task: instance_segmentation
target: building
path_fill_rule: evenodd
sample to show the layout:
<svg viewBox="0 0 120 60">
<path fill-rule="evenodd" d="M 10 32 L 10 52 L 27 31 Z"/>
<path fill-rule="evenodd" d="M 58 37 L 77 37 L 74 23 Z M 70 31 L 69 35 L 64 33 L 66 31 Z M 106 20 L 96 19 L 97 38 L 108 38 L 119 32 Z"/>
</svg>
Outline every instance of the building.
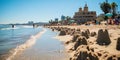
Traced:
<svg viewBox="0 0 120 60">
<path fill-rule="evenodd" d="M 28 24 L 34 24 L 34 22 L 32 21 L 28 21 Z"/>
<path fill-rule="evenodd" d="M 88 22 L 86 21 L 91 21 L 96 19 L 96 11 L 89 11 L 87 4 L 85 4 L 83 11 L 82 8 L 79 8 L 79 11 L 74 13 L 76 14 L 73 16 L 73 18 L 78 24 Z"/>
</svg>

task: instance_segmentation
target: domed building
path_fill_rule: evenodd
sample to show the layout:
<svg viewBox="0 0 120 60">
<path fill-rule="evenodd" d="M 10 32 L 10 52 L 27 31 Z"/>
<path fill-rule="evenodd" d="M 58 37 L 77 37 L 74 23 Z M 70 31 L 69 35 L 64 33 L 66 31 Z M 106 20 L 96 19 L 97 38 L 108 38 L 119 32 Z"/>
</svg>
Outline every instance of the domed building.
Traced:
<svg viewBox="0 0 120 60">
<path fill-rule="evenodd" d="M 79 11 L 77 13 L 76 11 L 73 17 L 73 18 L 78 24 L 82 23 L 86 23 L 88 21 L 94 21 L 96 18 L 96 11 L 89 11 L 87 4 L 85 4 L 83 11 L 82 8 L 79 8 Z"/>
</svg>

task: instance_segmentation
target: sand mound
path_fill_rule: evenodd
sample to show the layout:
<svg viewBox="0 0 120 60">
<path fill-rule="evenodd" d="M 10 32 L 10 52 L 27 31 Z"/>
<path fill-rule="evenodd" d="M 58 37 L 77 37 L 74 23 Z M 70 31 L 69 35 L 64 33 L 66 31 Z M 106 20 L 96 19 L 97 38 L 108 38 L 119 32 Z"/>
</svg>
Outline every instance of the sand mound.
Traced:
<svg viewBox="0 0 120 60">
<path fill-rule="evenodd" d="M 70 60 L 120 60 L 120 52 L 119 54 L 120 48 L 120 38 L 118 38 L 120 35 L 120 29 L 117 29 L 116 26 L 103 26 L 99 25 L 101 26 L 88 26 L 90 27 L 86 26 L 67 26 L 67 28 L 63 26 L 59 27 L 62 32 L 64 29 L 64 33 L 65 33 L 70 36 L 72 37 L 61 37 L 62 39 L 66 39 L 65 41 L 66 51 L 68 51 L 68 53 L 69 53 L 71 57 Z M 97 32 L 99 33 L 96 33 Z M 70 38 L 72 39 L 69 39 Z M 68 39 L 70 40 L 67 40 Z"/>
<path fill-rule="evenodd" d="M 98 32 L 98 36 L 96 42 L 97 40 L 97 44 L 102 45 L 109 45 L 111 42 L 109 35 L 108 30 L 104 29 L 106 30 L 104 32 L 101 28 Z"/>
<path fill-rule="evenodd" d="M 82 36 L 78 37 L 76 43 L 75 41 L 74 50 L 76 50 L 78 46 L 83 45 L 87 45 L 87 41 L 86 41 L 85 37 L 80 37 Z"/>
<path fill-rule="evenodd" d="M 98 34 L 95 33 L 97 32 L 91 32 L 90 36 L 91 34 L 91 37 L 93 37 Z"/>
<path fill-rule="evenodd" d="M 72 60 L 99 60 L 99 59 L 96 54 L 92 53 L 92 52 L 87 50 L 87 48 L 91 49 L 87 46 L 85 45 L 81 45 L 83 46 L 79 46 L 76 51 L 74 55 L 72 55 L 74 56 L 69 59 Z"/>
<path fill-rule="evenodd" d="M 88 39 L 89 37 L 88 33 L 87 32 L 87 31 L 83 32 L 82 31 L 81 35 Z"/>
<path fill-rule="evenodd" d="M 116 49 L 119 50 L 120 50 L 120 36 L 117 41 L 117 44 Z"/>
<path fill-rule="evenodd" d="M 67 34 L 66 33 L 63 29 L 61 32 L 60 30 L 59 36 L 63 36 Z"/>
<path fill-rule="evenodd" d="M 74 34 L 73 37 L 72 42 L 75 42 L 80 35 L 78 34 Z"/>
</svg>

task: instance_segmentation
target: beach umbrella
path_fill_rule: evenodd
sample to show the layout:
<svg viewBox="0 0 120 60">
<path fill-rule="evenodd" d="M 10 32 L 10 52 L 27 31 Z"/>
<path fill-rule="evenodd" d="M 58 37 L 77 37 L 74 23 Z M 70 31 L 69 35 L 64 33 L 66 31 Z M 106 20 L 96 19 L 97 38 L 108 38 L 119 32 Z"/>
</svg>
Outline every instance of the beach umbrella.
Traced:
<svg viewBox="0 0 120 60">
<path fill-rule="evenodd" d="M 108 13 L 106 14 L 105 15 L 105 16 L 110 17 L 114 16 L 113 15 L 112 13 Z"/>
</svg>

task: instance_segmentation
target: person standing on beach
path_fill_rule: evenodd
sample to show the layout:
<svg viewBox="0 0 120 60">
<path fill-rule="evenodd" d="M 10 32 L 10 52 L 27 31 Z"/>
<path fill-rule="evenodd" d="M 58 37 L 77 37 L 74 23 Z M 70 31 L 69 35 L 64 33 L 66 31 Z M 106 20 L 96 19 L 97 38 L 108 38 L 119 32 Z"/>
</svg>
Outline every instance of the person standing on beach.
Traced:
<svg viewBox="0 0 120 60">
<path fill-rule="evenodd" d="M 33 29 L 35 26 L 35 24 L 33 24 Z"/>
</svg>

